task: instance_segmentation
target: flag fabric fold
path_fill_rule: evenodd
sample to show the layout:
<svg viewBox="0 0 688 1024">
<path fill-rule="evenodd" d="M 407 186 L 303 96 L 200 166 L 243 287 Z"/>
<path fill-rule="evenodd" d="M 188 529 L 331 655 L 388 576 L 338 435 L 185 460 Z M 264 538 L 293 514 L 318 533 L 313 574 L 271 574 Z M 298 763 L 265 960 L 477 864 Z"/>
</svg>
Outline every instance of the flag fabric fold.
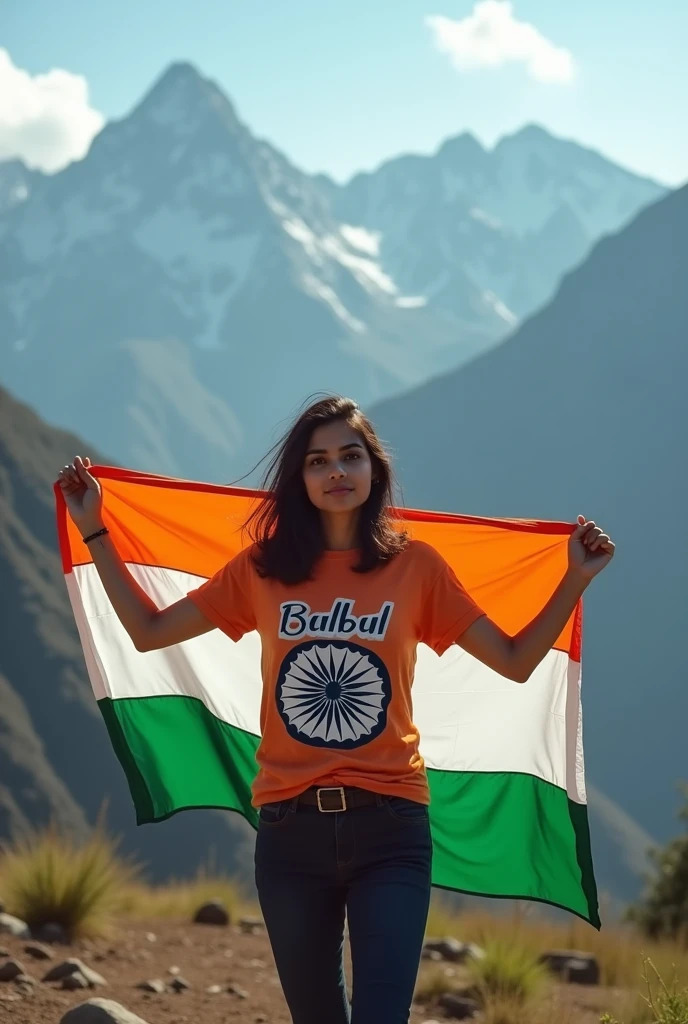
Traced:
<svg viewBox="0 0 688 1024">
<path fill-rule="evenodd" d="M 430 814 L 434 848 L 433 885 L 483 896 L 534 900 L 564 908 L 600 927 L 590 846 L 585 789 L 580 698 L 582 613 L 581 601 L 558 639 L 526 684 L 518 685 L 487 668 L 454 644 L 443 656 L 420 644 L 413 691 L 414 719 L 420 733 L 431 796 Z M 251 784 L 257 769 L 255 754 L 260 739 L 261 643 L 257 633 L 249 633 L 235 643 L 218 629 L 165 650 L 138 653 L 113 611 L 86 546 L 68 516 L 60 489 L 56 486 L 58 536 L 64 572 L 92 686 L 116 754 L 126 774 L 139 824 L 160 821 L 183 809 L 207 807 L 233 809 L 257 825 L 256 809 L 251 806 Z M 163 608 L 205 581 L 250 542 L 242 527 L 260 492 L 169 478 L 109 467 L 93 467 L 103 489 L 105 520 L 116 548 L 144 590 Z M 483 518 L 401 509 L 396 514 L 412 537 L 432 545 L 444 557 L 479 606 L 510 635 L 517 633 L 543 608 L 565 571 L 571 524 Z"/>
</svg>

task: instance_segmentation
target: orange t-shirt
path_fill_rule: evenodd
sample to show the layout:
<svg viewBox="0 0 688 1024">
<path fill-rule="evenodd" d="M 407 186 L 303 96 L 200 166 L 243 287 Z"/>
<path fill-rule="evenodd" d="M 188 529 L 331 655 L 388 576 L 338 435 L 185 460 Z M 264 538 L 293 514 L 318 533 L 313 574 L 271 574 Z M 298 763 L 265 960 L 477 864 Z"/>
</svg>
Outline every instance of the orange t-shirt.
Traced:
<svg viewBox="0 0 688 1024">
<path fill-rule="evenodd" d="M 424 542 L 411 541 L 404 550 L 383 566 L 363 575 L 350 570 L 357 558 L 357 551 L 326 551 L 315 567 L 314 579 L 293 586 L 258 576 L 248 547 L 189 596 L 210 620 L 236 642 L 247 632 L 257 630 L 262 640 L 261 670 L 263 685 L 260 720 L 262 738 L 257 753 L 259 770 L 252 789 L 254 805 L 290 798 L 313 786 L 352 786 L 429 803 L 429 794 L 417 729 L 413 723 L 411 691 L 419 641 L 441 654 L 483 613 L 438 552 Z"/>
</svg>

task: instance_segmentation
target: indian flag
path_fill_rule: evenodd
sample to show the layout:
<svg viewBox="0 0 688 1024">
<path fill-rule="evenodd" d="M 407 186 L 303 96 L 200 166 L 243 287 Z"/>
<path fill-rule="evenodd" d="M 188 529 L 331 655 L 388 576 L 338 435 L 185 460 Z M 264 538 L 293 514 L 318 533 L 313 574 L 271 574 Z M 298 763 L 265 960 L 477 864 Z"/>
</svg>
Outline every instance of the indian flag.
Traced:
<svg viewBox="0 0 688 1024">
<path fill-rule="evenodd" d="M 582 607 L 580 603 L 554 646 L 524 686 L 503 678 L 454 645 L 441 658 L 421 644 L 414 685 L 414 712 L 431 791 L 431 822 L 434 845 L 433 883 L 440 887 L 485 896 L 534 900 L 566 908 L 599 928 L 597 897 L 591 857 L 584 778 L 580 689 Z M 68 516 L 61 493 L 56 485 L 58 531 L 64 571 L 91 682 L 116 754 L 126 774 L 139 824 L 160 821 L 186 808 L 221 808 L 235 810 L 257 825 L 250 789 L 255 774 L 261 692 L 260 639 L 255 632 L 234 643 L 218 629 L 165 650 L 138 653 L 110 605 L 86 546 Z M 94 467 L 104 493 L 104 515 L 116 548 L 141 586 L 159 607 L 170 605 L 213 574 L 250 542 L 241 526 L 261 493 L 104 467 Z M 516 634 L 542 609 L 566 570 L 570 524 L 474 517 L 405 510 L 396 513 L 411 536 L 429 543 L 440 552 L 484 611 L 508 633 Z"/>
</svg>

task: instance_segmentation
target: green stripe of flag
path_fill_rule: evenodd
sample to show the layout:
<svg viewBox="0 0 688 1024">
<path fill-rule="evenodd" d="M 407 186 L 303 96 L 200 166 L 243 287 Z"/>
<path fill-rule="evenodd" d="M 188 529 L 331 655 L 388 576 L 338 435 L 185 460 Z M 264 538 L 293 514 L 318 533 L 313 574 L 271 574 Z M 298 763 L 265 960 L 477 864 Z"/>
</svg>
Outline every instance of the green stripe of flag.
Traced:
<svg viewBox="0 0 688 1024">
<path fill-rule="evenodd" d="M 571 911 L 599 928 L 597 897 L 592 865 L 586 806 L 571 801 L 563 789 L 530 775 L 504 772 L 469 772 L 428 769 L 434 851 L 433 885 L 483 896 L 528 899 L 548 903 Z M 208 807 L 236 810 L 255 827 L 258 819 L 251 802 L 250 788 L 257 769 L 255 757 L 260 738 L 216 718 L 197 697 L 167 695 L 154 697 L 106 699 L 98 701 L 116 753 L 126 773 L 139 824 L 164 820 L 182 809 Z"/>
</svg>

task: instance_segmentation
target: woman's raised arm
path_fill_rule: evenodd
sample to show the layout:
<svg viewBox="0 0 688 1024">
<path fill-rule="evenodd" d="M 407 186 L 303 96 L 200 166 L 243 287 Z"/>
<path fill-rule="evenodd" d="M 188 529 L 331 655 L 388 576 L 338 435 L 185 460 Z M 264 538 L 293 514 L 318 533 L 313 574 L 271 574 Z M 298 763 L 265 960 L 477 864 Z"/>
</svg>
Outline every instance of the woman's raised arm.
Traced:
<svg viewBox="0 0 688 1024">
<path fill-rule="evenodd" d="M 466 629 L 456 642 L 470 654 L 503 676 L 520 683 L 526 682 L 559 637 L 582 594 L 591 581 L 611 561 L 616 547 L 608 536 L 593 522 L 579 515 L 577 527 L 571 535 L 568 548 L 569 562 L 567 571 L 549 600 L 540 613 L 515 636 L 510 636 L 486 616 L 482 616 Z"/>
<path fill-rule="evenodd" d="M 139 585 L 118 553 L 109 535 L 105 534 L 91 541 L 89 547 L 94 564 L 114 610 L 138 651 L 147 651 L 167 647 L 210 631 L 214 626 L 193 601 L 186 596 L 161 611 Z M 103 528 L 102 507 L 102 494 L 99 482 L 89 471 L 90 461 L 77 456 L 72 464 L 67 465 L 59 472 L 57 480 L 64 496 L 70 516 L 84 538 Z"/>
</svg>

